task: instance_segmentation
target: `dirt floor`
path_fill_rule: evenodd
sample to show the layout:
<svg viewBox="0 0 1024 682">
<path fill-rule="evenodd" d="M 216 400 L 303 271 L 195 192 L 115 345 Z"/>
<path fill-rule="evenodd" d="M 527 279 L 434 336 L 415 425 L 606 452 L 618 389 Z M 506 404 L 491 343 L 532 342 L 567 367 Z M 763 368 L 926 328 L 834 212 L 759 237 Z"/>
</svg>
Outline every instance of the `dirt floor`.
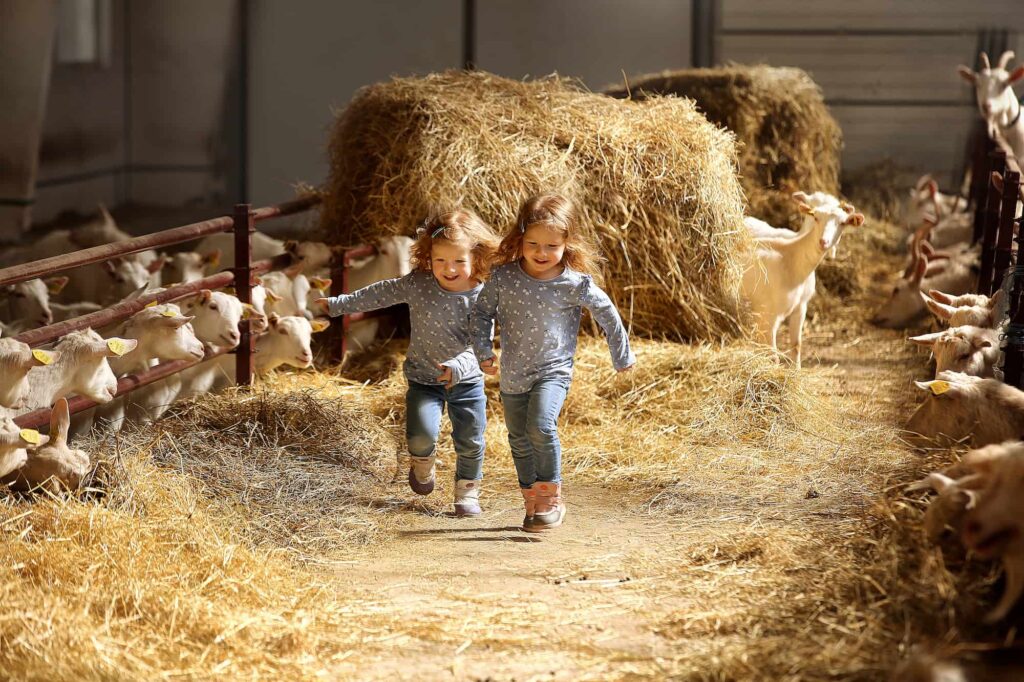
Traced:
<svg viewBox="0 0 1024 682">
<path fill-rule="evenodd" d="M 388 541 L 351 552 L 336 573 L 358 604 L 381 615 L 379 628 L 335 671 L 361 679 L 554 680 L 653 678 L 722 679 L 878 679 L 888 660 L 874 664 L 856 656 L 831 661 L 834 650 L 855 651 L 871 626 L 845 619 L 839 604 L 813 603 L 824 596 L 819 577 L 829 573 L 828 556 L 861 552 L 866 515 L 885 478 L 906 466 L 913 455 L 893 440 L 888 456 L 850 467 L 840 444 L 822 438 L 817 445 L 818 462 L 801 487 L 768 500 L 729 493 L 714 496 L 686 495 L 686 479 L 654 496 L 638 493 L 635 486 L 605 485 L 566 475 L 567 521 L 562 529 L 538 535 L 521 532 L 522 504 L 511 480 L 490 481 L 483 498 L 486 513 L 477 520 L 451 519 L 440 507 L 411 504 L 403 483 L 394 484 L 393 513 L 398 515 L 396 529 Z M 925 357 L 911 350 L 901 334 L 866 328 L 810 331 L 805 369 L 813 387 L 830 404 L 838 396 L 861 432 L 893 433 L 906 414 L 909 377 L 925 372 Z M 490 445 L 488 470 L 511 466 L 506 445 Z M 779 669 L 777 659 L 793 660 L 772 648 L 805 650 L 806 658 L 791 670 Z M 785 556 L 790 564 L 781 576 L 772 564 Z M 801 643 L 790 638 L 806 634 L 809 624 L 817 636 Z M 850 546 L 821 546 L 845 534 Z M 767 527 L 766 537 L 783 546 L 767 547 L 757 539 Z M 765 464 L 751 461 L 748 471 L 756 477 Z"/>
</svg>

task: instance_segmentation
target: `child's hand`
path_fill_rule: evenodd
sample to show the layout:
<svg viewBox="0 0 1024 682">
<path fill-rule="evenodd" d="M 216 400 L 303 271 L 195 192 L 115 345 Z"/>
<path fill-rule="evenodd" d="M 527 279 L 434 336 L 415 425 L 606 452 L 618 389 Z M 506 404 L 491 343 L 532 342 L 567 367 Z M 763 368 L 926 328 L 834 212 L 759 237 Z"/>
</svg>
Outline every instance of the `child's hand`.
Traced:
<svg viewBox="0 0 1024 682">
<path fill-rule="evenodd" d="M 321 311 L 326 315 L 330 316 L 329 299 L 327 298 L 318 298 L 314 300 L 314 305 Z"/>
<path fill-rule="evenodd" d="M 438 363 L 438 368 L 443 370 L 440 376 L 436 377 L 438 381 L 443 383 L 446 388 L 450 389 L 454 386 L 451 366 L 449 367 Z"/>
<path fill-rule="evenodd" d="M 620 374 L 631 371 L 635 366 L 635 364 L 634 364 L 616 371 Z"/>
<path fill-rule="evenodd" d="M 496 358 L 492 357 L 485 361 L 480 363 L 479 364 L 481 371 L 488 375 L 492 376 L 498 374 L 498 367 L 496 364 Z"/>
</svg>

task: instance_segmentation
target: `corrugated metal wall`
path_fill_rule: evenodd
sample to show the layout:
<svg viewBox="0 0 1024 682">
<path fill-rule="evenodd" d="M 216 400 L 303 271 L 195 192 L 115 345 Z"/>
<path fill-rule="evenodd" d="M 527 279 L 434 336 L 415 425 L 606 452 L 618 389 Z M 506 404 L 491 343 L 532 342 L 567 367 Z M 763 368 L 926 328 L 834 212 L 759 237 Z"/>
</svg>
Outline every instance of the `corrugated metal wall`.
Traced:
<svg viewBox="0 0 1024 682">
<path fill-rule="evenodd" d="M 1018 33 L 1010 38 L 1020 51 L 1019 33 L 1024 32 L 1024 3 L 1020 0 L 987 0 L 976 2 L 957 0 L 818 0 L 810 4 L 783 0 L 721 0 L 716 46 L 716 60 L 801 67 L 809 72 L 822 87 L 831 110 L 844 131 L 843 167 L 847 172 L 887 157 L 915 172 L 935 172 L 944 183 L 955 183 L 972 123 L 977 117 L 972 89 L 954 72 L 958 64 L 974 64 L 982 29 L 1007 29 Z"/>
</svg>

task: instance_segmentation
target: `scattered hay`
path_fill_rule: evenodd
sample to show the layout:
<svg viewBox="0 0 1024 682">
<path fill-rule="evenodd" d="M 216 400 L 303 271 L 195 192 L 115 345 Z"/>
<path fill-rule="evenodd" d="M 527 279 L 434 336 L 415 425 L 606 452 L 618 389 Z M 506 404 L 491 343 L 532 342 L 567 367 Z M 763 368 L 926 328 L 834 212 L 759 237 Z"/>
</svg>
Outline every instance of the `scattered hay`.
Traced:
<svg viewBox="0 0 1024 682">
<path fill-rule="evenodd" d="M 585 226 L 595 233 L 608 260 L 605 270 L 606 287 L 625 317 L 639 333 L 707 340 L 739 334 L 737 291 L 748 238 L 740 227 L 743 196 L 736 180 L 733 135 L 707 123 L 691 102 L 674 98 L 653 98 L 644 102 L 624 102 L 583 91 L 569 81 L 555 78 L 526 82 L 508 80 L 482 72 L 451 72 L 399 79 L 362 89 L 335 122 L 329 146 L 331 169 L 321 226 L 326 240 L 349 243 L 412 230 L 434 204 L 461 202 L 500 230 L 511 224 L 523 199 L 542 191 L 564 191 L 579 200 Z"/>
<path fill-rule="evenodd" d="M 692 99 L 709 120 L 733 132 L 741 144 L 740 158 L 741 180 L 748 202 L 747 213 L 778 227 L 798 227 L 799 217 L 789 196 L 795 191 L 823 191 L 835 195 L 839 189 L 839 167 L 842 142 L 841 130 L 825 105 L 822 91 L 806 72 L 797 68 L 760 65 L 731 65 L 719 68 L 670 71 L 639 77 L 604 91 L 614 97 L 642 100 L 659 95 L 675 95 Z"/>
<path fill-rule="evenodd" d="M 382 481 L 389 480 L 398 443 L 392 434 L 382 426 L 379 419 L 336 400 L 326 400 L 309 391 L 275 393 L 263 390 L 251 394 L 233 391 L 205 396 L 175 408 L 170 417 L 161 421 L 156 436 L 151 428 L 130 427 L 121 434 L 120 450 L 147 449 L 156 463 L 203 482 L 203 494 L 237 510 L 243 522 L 239 528 L 252 545 L 286 549 L 299 559 L 322 559 L 341 545 L 370 541 L 377 533 L 376 525 L 357 512 L 365 508 Z M 116 479 L 119 469 L 116 463 L 104 468 L 104 475 Z"/>
</svg>

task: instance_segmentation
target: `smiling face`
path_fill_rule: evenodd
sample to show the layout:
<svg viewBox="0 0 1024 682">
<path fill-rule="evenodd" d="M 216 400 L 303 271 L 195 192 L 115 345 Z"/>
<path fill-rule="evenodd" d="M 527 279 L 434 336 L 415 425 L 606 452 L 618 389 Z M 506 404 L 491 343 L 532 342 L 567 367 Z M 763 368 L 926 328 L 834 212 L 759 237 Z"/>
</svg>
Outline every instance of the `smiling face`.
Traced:
<svg viewBox="0 0 1024 682">
<path fill-rule="evenodd" d="M 469 245 L 462 244 L 442 239 L 432 241 L 431 250 L 431 272 L 441 287 L 448 291 L 458 292 L 467 291 L 476 286 L 477 282 L 472 277 L 472 251 Z"/>
<path fill-rule="evenodd" d="M 539 279 L 551 279 L 560 274 L 564 269 L 562 262 L 565 251 L 565 236 L 561 231 L 542 223 L 536 223 L 527 227 L 522 239 L 522 265 L 525 272 L 532 277 Z"/>
</svg>

